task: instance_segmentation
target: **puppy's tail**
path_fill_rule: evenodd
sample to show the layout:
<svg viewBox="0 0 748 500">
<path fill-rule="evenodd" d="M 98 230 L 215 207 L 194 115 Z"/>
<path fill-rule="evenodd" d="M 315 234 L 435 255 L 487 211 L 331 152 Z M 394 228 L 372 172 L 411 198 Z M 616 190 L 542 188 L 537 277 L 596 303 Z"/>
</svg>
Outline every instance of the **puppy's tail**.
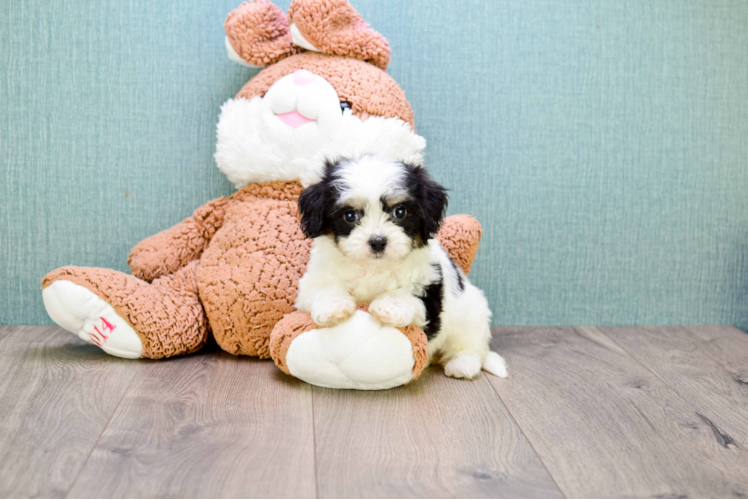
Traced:
<svg viewBox="0 0 748 500">
<path fill-rule="evenodd" d="M 501 378 L 508 378 L 508 373 L 506 361 L 497 352 L 489 351 L 484 357 L 482 361 L 482 369 Z"/>
</svg>

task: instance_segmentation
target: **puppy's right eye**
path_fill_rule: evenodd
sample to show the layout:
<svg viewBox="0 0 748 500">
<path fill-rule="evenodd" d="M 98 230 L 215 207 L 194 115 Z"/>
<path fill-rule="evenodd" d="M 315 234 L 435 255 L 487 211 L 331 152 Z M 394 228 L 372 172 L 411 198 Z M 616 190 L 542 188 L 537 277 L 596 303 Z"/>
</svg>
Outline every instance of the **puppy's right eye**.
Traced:
<svg viewBox="0 0 748 500">
<path fill-rule="evenodd" d="M 349 210 L 344 213 L 344 218 L 346 222 L 351 223 L 355 223 L 358 218 L 358 213 L 353 210 Z"/>
</svg>

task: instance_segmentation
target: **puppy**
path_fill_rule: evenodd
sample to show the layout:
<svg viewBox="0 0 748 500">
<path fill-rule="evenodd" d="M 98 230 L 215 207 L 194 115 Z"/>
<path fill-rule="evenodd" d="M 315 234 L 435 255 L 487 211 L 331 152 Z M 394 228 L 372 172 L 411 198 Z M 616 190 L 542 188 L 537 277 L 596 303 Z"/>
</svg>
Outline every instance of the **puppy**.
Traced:
<svg viewBox="0 0 748 500">
<path fill-rule="evenodd" d="M 427 336 L 430 361 L 444 364 L 446 376 L 474 379 L 482 368 L 500 377 L 507 377 L 505 359 L 489 350 L 491 312 L 483 293 L 471 283 L 434 237 L 439 228 L 447 206 L 446 190 L 430 178 L 423 167 L 365 156 L 359 159 L 346 159 L 326 163 L 322 181 L 305 189 L 299 199 L 302 229 L 314 242 L 307 270 L 300 282 L 296 308 L 309 313 L 316 324 L 329 327 L 344 321 L 354 313 L 357 302 L 370 302 L 369 312 L 384 325 L 401 328 L 413 323 L 422 328 Z"/>
</svg>

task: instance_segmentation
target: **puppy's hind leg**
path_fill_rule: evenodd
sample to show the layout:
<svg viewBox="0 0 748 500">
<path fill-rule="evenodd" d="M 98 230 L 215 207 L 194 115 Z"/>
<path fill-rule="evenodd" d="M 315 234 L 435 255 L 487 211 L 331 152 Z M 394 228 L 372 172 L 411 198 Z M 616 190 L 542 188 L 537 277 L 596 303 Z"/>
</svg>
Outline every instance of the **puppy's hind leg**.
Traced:
<svg viewBox="0 0 748 500">
<path fill-rule="evenodd" d="M 490 331 L 487 325 L 476 321 L 467 321 L 461 324 L 448 323 L 445 341 L 439 350 L 444 367 L 445 373 L 448 377 L 474 379 L 480 374 L 484 358 L 489 351 L 488 346 Z"/>
<path fill-rule="evenodd" d="M 485 371 L 501 378 L 508 378 L 508 373 L 506 361 L 497 352 L 489 351 L 482 358 L 477 354 L 463 352 L 456 355 L 449 360 L 444 367 L 446 375 L 451 377 L 472 379 L 478 376 L 482 368 Z"/>
<path fill-rule="evenodd" d="M 481 368 L 499 377 L 504 378 L 508 376 L 506 362 L 499 354 L 490 351 L 489 345 L 491 337 L 490 324 L 490 311 L 484 298 L 477 288 L 470 287 L 465 290 L 465 299 L 461 305 L 453 310 L 459 313 L 451 316 L 445 325 L 447 335 L 443 344 L 439 346 L 443 358 L 446 362 L 445 367 L 445 374 L 450 377 L 471 379 L 476 377 L 480 374 Z"/>
<path fill-rule="evenodd" d="M 465 353 L 459 353 L 448 361 L 444 366 L 445 374 L 450 377 L 459 378 L 474 379 L 480 374 L 481 368 L 481 362 L 480 358 L 477 354 Z"/>
<path fill-rule="evenodd" d="M 501 378 L 508 378 L 508 373 L 506 361 L 497 352 L 490 351 L 484 356 L 482 363 L 482 367 L 485 371 Z"/>
</svg>

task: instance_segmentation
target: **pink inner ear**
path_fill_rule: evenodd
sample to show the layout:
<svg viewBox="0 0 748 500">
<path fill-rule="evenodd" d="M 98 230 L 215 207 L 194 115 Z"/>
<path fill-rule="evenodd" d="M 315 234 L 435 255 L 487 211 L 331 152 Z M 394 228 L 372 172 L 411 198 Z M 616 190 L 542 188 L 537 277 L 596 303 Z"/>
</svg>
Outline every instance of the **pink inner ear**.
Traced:
<svg viewBox="0 0 748 500">
<path fill-rule="evenodd" d="M 290 23 L 294 24 L 305 40 L 320 52 L 329 55 L 352 57 L 368 62 L 386 70 L 390 59 L 390 48 L 385 38 L 368 26 L 347 0 L 293 0 L 289 8 L 288 17 Z"/>
<path fill-rule="evenodd" d="M 279 114 L 275 115 L 284 123 L 289 126 L 293 128 L 297 128 L 308 123 L 316 121 L 305 117 L 297 111 L 287 113 Z"/>
</svg>

